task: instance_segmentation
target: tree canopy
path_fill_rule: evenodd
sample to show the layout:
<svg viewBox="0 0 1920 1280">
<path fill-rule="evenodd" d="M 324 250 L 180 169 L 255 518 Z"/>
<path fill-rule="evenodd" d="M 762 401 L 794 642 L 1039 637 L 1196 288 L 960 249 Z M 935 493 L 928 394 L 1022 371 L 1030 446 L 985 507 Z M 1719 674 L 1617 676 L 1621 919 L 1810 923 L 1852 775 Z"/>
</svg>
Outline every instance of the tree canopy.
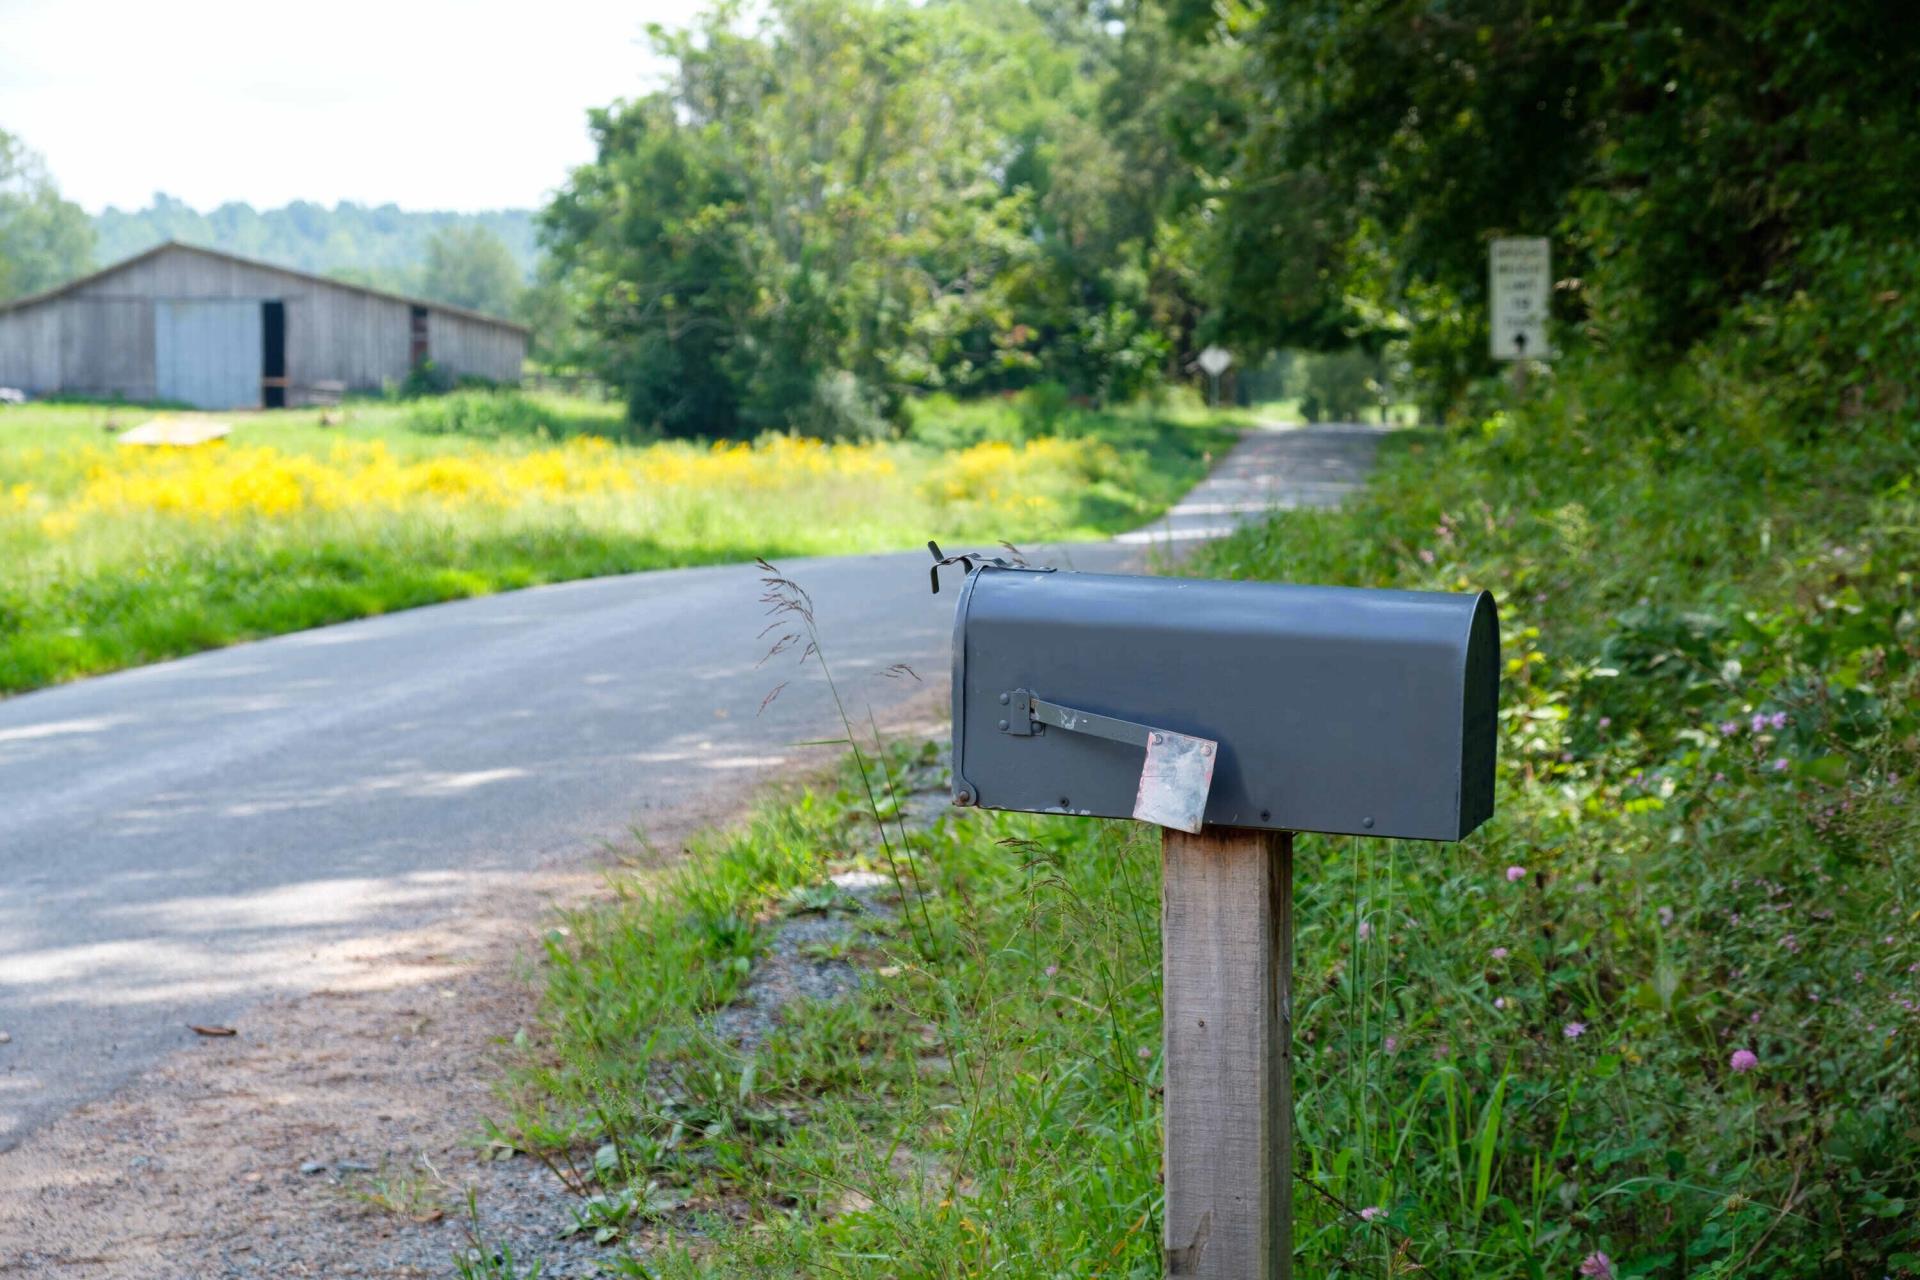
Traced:
<svg viewBox="0 0 1920 1280">
<path fill-rule="evenodd" d="M 438 230 L 427 240 L 419 290 L 425 297 L 495 315 L 515 315 L 523 285 L 522 273 L 506 243 L 493 231 L 482 224 L 455 225 Z"/>
<path fill-rule="evenodd" d="M 1916 29 L 1889 4 L 1710 6 L 1661 0 L 1594 0 L 1545 8 L 1509 0 L 1128 1 L 1102 6 L 1063 0 L 778 0 L 762 9 L 721 4 L 684 33 L 653 33 L 671 71 L 659 92 L 594 113 L 595 161 L 577 171 L 542 218 L 559 288 L 580 320 L 584 357 L 626 393 L 636 415 L 671 430 L 746 432 L 813 421 L 837 403 L 868 424 L 917 388 L 987 391 L 1047 380 L 1088 397 L 1125 395 L 1157 377 L 1181 376 L 1198 346 L 1383 350 L 1436 411 L 1486 373 L 1486 250 L 1495 235 L 1544 234 L 1554 241 L 1560 334 L 1670 361 L 1749 297 L 1790 295 L 1837 240 L 1911 237 L 1915 216 Z"/>
<path fill-rule="evenodd" d="M 94 232 L 86 214 L 76 205 L 61 197 L 40 156 L 14 136 L 0 129 L 0 300 L 49 288 L 88 270 L 93 260 Z"/>
<path fill-rule="evenodd" d="M 1709 331 L 1742 297 L 1789 292 L 1807 279 L 1810 247 L 1831 236 L 1910 237 L 1914 229 L 1920 83 L 1913 75 L 1920 31 L 1891 4 L 1819 4 L 1788 0 L 1737 6 L 1615 0 L 1546 7 L 1506 0 L 1275 3 L 1228 9 L 1226 20 L 1186 0 L 1185 27 L 1245 52 L 1238 97 L 1246 116 L 1213 197 L 1222 233 L 1212 278 L 1223 328 L 1250 341 L 1318 345 L 1408 337 L 1415 364 L 1442 403 L 1485 366 L 1485 242 L 1501 234 L 1551 235 L 1562 280 L 1560 316 L 1595 340 L 1666 360 Z"/>
<path fill-rule="evenodd" d="M 914 389 L 986 391 L 1050 378 L 1087 397 L 1127 396 L 1158 374 L 1193 320 L 1189 281 L 1165 251 L 1180 229 L 1161 214 L 1183 168 L 1154 112 L 1162 92 L 1132 93 L 1123 78 L 1151 71 L 1152 50 L 1083 12 L 996 0 L 945 0 L 923 6 L 778 0 L 752 22 L 731 5 L 711 11 L 689 32 L 654 31 L 655 47 L 674 69 L 664 89 L 592 114 L 597 159 L 577 170 L 543 218 L 547 241 L 588 340 L 582 355 L 625 393 L 637 417 L 672 431 L 739 433 L 796 426 L 833 431 L 872 430 Z"/>
</svg>

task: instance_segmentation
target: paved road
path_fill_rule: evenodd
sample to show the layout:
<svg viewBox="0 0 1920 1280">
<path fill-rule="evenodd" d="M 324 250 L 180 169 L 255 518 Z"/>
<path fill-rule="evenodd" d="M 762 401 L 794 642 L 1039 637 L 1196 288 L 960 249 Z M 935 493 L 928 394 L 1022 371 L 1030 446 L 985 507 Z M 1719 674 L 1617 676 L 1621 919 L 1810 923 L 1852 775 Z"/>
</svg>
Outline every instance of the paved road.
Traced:
<svg viewBox="0 0 1920 1280">
<path fill-rule="evenodd" d="M 477 887 L 585 852 L 722 781 L 763 773 L 797 754 L 793 744 L 835 732 L 834 714 L 816 674 L 756 668 L 764 646 L 757 569 L 739 566 L 656 572 L 574 583 L 449 604 L 244 645 L 0 702 L 0 1032 L 0 1151 L 75 1104 L 108 1092 L 187 1038 L 185 1022 L 229 1024 L 260 997 L 315 990 L 342 953 L 447 917 Z M 936 679 L 947 669 L 952 594 L 928 595 L 924 552 L 805 560 L 782 566 L 813 595 L 827 655 L 852 699 L 884 711 L 920 689 L 880 673 L 901 661 Z M 1122 568 L 1156 542 L 1176 549 L 1268 507 L 1332 503 L 1365 472 L 1376 431 L 1325 427 L 1250 435 L 1185 502 L 1152 527 L 1114 542 L 1051 549 L 1034 560 L 1095 571 Z M 755 708 L 786 673 L 797 677 L 762 716 Z"/>
</svg>

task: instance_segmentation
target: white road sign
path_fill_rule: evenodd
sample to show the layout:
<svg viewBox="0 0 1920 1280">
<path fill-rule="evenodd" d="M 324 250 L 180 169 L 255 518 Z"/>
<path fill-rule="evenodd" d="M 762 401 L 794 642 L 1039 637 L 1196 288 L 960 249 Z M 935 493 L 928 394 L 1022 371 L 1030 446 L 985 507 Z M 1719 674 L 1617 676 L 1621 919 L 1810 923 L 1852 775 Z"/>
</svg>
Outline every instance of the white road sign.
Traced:
<svg viewBox="0 0 1920 1280">
<path fill-rule="evenodd" d="M 1209 346 L 1198 355 L 1198 364 L 1209 376 L 1217 378 L 1232 365 L 1232 357 L 1230 352 L 1218 346 Z"/>
<path fill-rule="evenodd" d="M 1552 355 L 1548 339 L 1547 326 L 1551 280 L 1549 241 L 1545 238 L 1500 238 L 1491 241 L 1489 288 L 1491 303 L 1491 353 L 1494 359 L 1550 359 Z"/>
</svg>

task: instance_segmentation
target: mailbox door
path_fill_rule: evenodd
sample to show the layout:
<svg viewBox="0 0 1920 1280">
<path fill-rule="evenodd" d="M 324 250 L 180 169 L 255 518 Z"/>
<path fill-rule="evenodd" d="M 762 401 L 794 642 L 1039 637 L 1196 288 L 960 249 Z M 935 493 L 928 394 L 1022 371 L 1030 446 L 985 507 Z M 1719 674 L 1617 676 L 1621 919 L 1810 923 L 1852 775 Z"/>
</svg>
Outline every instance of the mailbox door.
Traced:
<svg viewBox="0 0 1920 1280">
<path fill-rule="evenodd" d="M 1005 809 L 1125 817 L 1133 812 L 1143 757 L 1139 747 L 1052 728 L 1022 734 L 1017 691 L 1085 711 L 1213 740 L 1220 745 L 1205 815 L 1208 824 L 1427 839 L 1458 839 L 1491 814 L 1498 662 L 1497 622 L 1491 597 L 988 568 L 970 574 L 958 603 L 954 644 L 955 801 Z"/>
</svg>

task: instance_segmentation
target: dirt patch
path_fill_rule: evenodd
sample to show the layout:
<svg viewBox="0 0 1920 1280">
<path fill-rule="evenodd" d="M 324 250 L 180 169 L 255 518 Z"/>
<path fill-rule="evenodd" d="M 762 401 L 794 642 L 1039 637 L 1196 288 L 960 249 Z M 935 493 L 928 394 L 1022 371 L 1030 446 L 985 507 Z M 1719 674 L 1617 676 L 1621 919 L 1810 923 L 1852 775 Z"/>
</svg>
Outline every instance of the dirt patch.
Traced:
<svg viewBox="0 0 1920 1280">
<path fill-rule="evenodd" d="M 237 1021 L 235 1037 L 193 1038 L 119 1092 L 70 1112 L 0 1158 L 0 1274 L 102 1280 L 160 1277 L 445 1276 L 468 1239 L 467 1194 L 472 1191 L 481 1237 L 522 1264 L 539 1259 L 548 1278 L 593 1275 L 599 1251 L 584 1237 L 562 1238 L 575 1201 L 544 1168 L 524 1158 L 497 1159 L 479 1138 L 499 1072 L 500 1046 L 534 1018 L 538 997 L 536 954 L 557 908 L 585 903 L 604 892 L 603 872 L 611 860 L 677 859 L 694 831 L 738 817 L 767 778 L 706 794 L 682 810 L 652 816 L 639 842 L 589 851 L 477 896 L 457 918 L 370 947 L 357 977 L 298 998 L 262 1002 Z M 935 733 L 945 699 L 930 693 L 887 718 L 889 733 Z"/>
</svg>

